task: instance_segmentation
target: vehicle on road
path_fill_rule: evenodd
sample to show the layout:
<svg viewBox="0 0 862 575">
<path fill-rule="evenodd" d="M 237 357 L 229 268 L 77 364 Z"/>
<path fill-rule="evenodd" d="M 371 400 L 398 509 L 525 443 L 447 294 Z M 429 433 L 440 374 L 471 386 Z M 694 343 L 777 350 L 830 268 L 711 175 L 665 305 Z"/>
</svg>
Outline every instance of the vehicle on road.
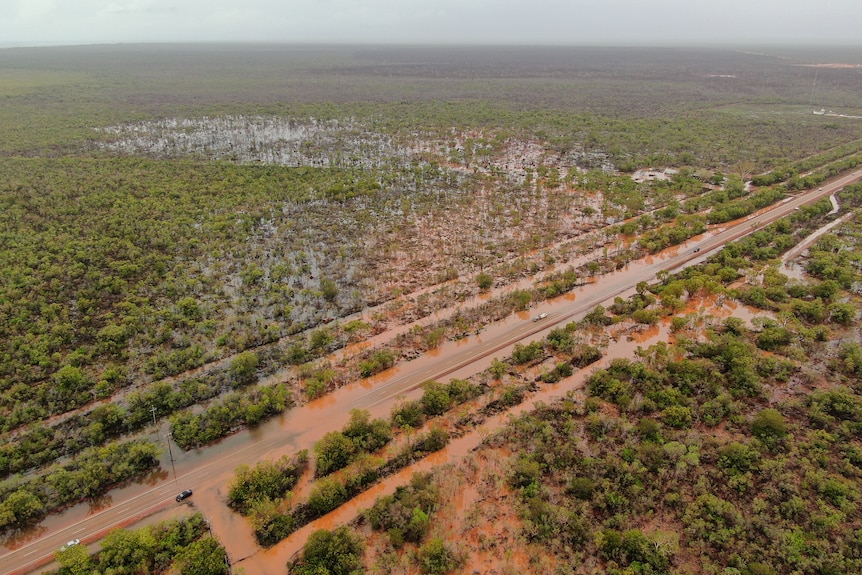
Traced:
<svg viewBox="0 0 862 575">
<path fill-rule="evenodd" d="M 80 540 L 76 538 L 66 542 L 60 549 L 61 552 L 66 550 L 79 544 L 80 544 Z"/>
<path fill-rule="evenodd" d="M 535 322 L 539 321 L 548 317 L 548 314 L 544 312 L 543 312 L 534 317 L 533 320 Z"/>
<path fill-rule="evenodd" d="M 191 489 L 186 489 L 176 496 L 176 502 L 180 502 L 189 497 L 192 496 L 193 493 Z"/>
</svg>

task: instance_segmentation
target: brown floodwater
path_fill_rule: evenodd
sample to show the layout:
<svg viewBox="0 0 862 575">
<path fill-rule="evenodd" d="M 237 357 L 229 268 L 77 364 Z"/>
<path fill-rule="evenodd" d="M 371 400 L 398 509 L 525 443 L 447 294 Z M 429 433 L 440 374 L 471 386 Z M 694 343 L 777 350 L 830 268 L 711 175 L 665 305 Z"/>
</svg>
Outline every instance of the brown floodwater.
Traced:
<svg viewBox="0 0 862 575">
<path fill-rule="evenodd" d="M 781 259 L 782 264 L 779 271 L 791 279 L 799 281 L 806 281 L 808 277 L 804 270 L 803 266 L 796 260 L 820 237 L 835 227 L 840 225 L 855 216 L 854 212 L 850 212 L 813 232 L 786 253 Z"/>
<path fill-rule="evenodd" d="M 192 487 L 196 493 L 188 502 L 204 514 L 234 560 L 249 556 L 257 551 L 251 530 L 246 521 L 223 505 L 227 489 L 237 466 L 293 454 L 300 449 L 308 449 L 327 432 L 341 429 L 348 420 L 351 408 L 368 409 L 373 417 L 388 417 L 393 404 L 401 398 L 414 399 L 422 393 L 418 383 L 438 376 L 444 358 L 454 358 L 444 370 L 446 376 L 466 378 L 487 368 L 495 357 L 507 357 L 517 341 L 541 338 L 557 323 L 587 311 L 597 303 L 615 295 L 623 295 L 635 281 L 632 276 L 647 278 L 668 258 L 675 256 L 679 248 L 672 248 L 645 261 L 635 262 L 621 270 L 578 288 L 572 293 L 537 305 L 529 311 L 515 314 L 486 328 L 478 334 L 456 341 L 448 341 L 429 354 L 348 386 L 299 408 L 291 409 L 255 428 L 243 431 L 210 446 L 185 452 L 173 444 L 171 451 L 164 454 L 161 470 L 146 479 L 112 491 L 98 501 L 79 504 L 49 517 L 36 528 L 3 540 L 3 546 L 10 550 L 20 549 L 48 534 L 68 534 L 89 520 L 91 533 L 122 523 L 110 520 L 116 506 L 134 500 L 137 514 L 158 509 L 172 492 Z M 544 311 L 551 316 L 542 322 L 531 322 L 531 316 Z M 158 439 L 164 446 L 168 430 L 166 423 L 160 427 Z M 488 352 L 477 360 L 475 350 L 484 347 Z"/>
<path fill-rule="evenodd" d="M 416 472 L 428 471 L 440 465 L 457 463 L 476 451 L 487 435 L 505 425 L 511 417 L 534 409 L 537 403 L 547 403 L 574 391 L 582 389 L 587 376 L 595 369 L 607 366 L 611 360 L 618 358 L 632 358 L 638 348 L 646 348 L 659 342 L 670 340 L 669 321 L 663 321 L 653 325 L 629 330 L 626 337 L 620 337 L 609 345 L 603 358 L 595 364 L 555 384 L 545 385 L 521 404 L 508 411 L 489 418 L 476 428 L 454 440 L 445 448 L 385 479 L 366 492 L 330 513 L 304 527 L 270 549 L 258 551 L 237 563 L 250 575 L 262 575 L 281 572 L 285 565 L 300 552 L 309 534 L 318 529 L 331 529 L 354 520 L 360 512 L 373 504 L 377 497 L 393 493 L 398 486 L 405 485 Z M 734 316 L 749 322 L 753 318 L 767 313 L 725 300 L 717 304 L 715 295 L 690 300 L 690 313 L 698 313 L 719 318 Z M 497 557 L 497 569 L 503 568 L 507 564 L 524 566 L 528 564 L 529 557 L 510 557 Z M 483 553 L 480 562 L 493 567 L 493 557 Z M 463 501 L 471 500 L 470 493 L 463 493 L 458 496 Z M 484 526 L 490 533 L 498 526 Z"/>
<path fill-rule="evenodd" d="M 633 293 L 635 283 L 652 280 L 659 270 L 672 269 L 703 258 L 705 254 L 693 254 L 690 247 L 684 244 L 629 264 L 625 268 L 597 278 L 566 295 L 535 305 L 528 311 L 515 314 L 459 341 L 448 341 L 432 352 L 374 376 L 349 385 L 306 405 L 289 410 L 255 428 L 242 431 L 207 447 L 184 452 L 174 445 L 162 455 L 162 469 L 146 479 L 112 491 L 98 501 L 80 504 L 49 517 L 38 526 L 21 534 L 7 537 L 1 542 L 4 548 L 24 555 L 35 554 L 39 544 L 50 545 L 75 537 L 74 533 L 94 534 L 128 522 L 128 517 L 143 517 L 164 508 L 166 500 L 171 506 L 174 494 L 186 488 L 194 488 L 194 496 L 185 502 L 203 513 L 234 562 L 253 557 L 274 555 L 281 546 L 264 552 L 257 547 L 247 521 L 231 511 L 223 502 L 237 466 L 292 455 L 302 449 L 309 449 L 327 432 L 341 429 L 348 420 L 352 409 L 368 409 L 373 417 L 388 417 L 392 406 L 402 398 L 411 399 L 420 397 L 422 381 L 455 377 L 466 378 L 487 368 L 495 357 L 502 358 L 509 355 L 515 343 L 542 338 L 556 326 L 579 318 L 600 303 Z M 612 344 L 609 357 L 628 356 L 638 347 L 669 337 L 666 324 L 662 323 L 651 331 L 642 330 Z M 562 383 L 543 388 L 542 397 L 563 393 L 567 386 L 578 386 L 581 374 Z M 712 230 L 690 242 L 721 241 L 716 230 Z M 455 454 L 467 439 L 460 438 L 444 452 L 449 459 Z M 492 429 L 503 422 L 504 417 L 490 419 L 481 429 Z M 167 424 L 163 424 L 156 439 L 166 446 Z M 399 476 L 387 479 L 374 493 L 397 483 Z M 548 312 L 548 318 L 539 322 L 530 319 L 540 312 Z M 303 535 L 297 535 L 284 545 L 299 545 Z M 366 505 L 369 496 L 357 500 L 354 506 Z M 283 569 L 282 565 L 269 564 L 270 571 Z M 341 517 L 337 509 L 331 517 Z M 483 301 L 476 297 L 476 306 Z"/>
</svg>

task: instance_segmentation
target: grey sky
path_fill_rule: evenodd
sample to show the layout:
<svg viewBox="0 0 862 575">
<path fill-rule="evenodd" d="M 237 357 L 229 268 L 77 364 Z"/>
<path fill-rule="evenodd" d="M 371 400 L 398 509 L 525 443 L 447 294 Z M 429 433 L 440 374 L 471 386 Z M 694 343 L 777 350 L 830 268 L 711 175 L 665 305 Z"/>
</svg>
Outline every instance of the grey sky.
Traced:
<svg viewBox="0 0 862 575">
<path fill-rule="evenodd" d="M 794 0 L 223 0 L 0 0 L 0 45 L 42 43 L 192 42 L 197 41 L 432 43 L 675 45 L 682 44 L 862 44 L 862 3 L 858 0 L 830 0 L 815 2 Z"/>
</svg>

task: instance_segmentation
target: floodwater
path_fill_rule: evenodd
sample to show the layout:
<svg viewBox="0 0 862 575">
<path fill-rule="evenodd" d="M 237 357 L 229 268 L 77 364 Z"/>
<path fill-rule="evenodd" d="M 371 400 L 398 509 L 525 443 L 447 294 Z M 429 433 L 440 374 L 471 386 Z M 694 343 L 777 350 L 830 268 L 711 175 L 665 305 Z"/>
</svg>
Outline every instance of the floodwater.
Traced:
<svg viewBox="0 0 862 575">
<path fill-rule="evenodd" d="M 802 265 L 796 261 L 816 240 L 834 228 L 854 217 L 855 213 L 850 212 L 815 231 L 808 236 L 782 256 L 779 271 L 791 279 L 802 281 L 807 279 Z"/>
<path fill-rule="evenodd" d="M 601 276 L 565 295 L 534 306 L 531 310 L 514 315 L 462 340 L 445 343 L 432 352 L 297 408 L 291 409 L 253 429 L 244 430 L 213 445 L 184 453 L 175 444 L 162 455 L 162 470 L 141 481 L 113 491 L 98 501 L 81 504 L 46 519 L 36 528 L 2 540 L 4 549 L 19 551 L 22 556 L 56 550 L 63 541 L 80 536 L 87 543 L 97 538 L 92 535 L 177 505 L 190 505 L 203 513 L 234 563 L 249 563 L 248 573 L 257 556 L 279 556 L 281 545 L 264 553 L 256 546 L 249 523 L 225 506 L 226 493 L 237 466 L 294 454 L 301 449 L 310 449 L 325 433 L 343 428 L 353 408 L 368 409 L 373 417 L 388 417 L 392 407 L 400 398 L 414 399 L 421 393 L 420 384 L 431 379 L 466 378 L 487 368 L 495 357 L 507 357 L 516 343 L 542 338 L 554 327 L 578 319 L 598 305 L 632 293 L 637 282 L 652 280 L 659 270 L 671 270 L 705 258 L 709 249 L 722 245 L 727 239 L 722 227 L 643 260 L 632 262 L 620 271 Z M 609 357 L 629 357 L 637 347 L 670 338 L 666 322 L 619 339 L 608 351 Z M 544 388 L 539 397 L 550 397 L 580 385 L 582 373 L 562 383 Z M 478 432 L 457 440 L 445 451 L 447 459 L 462 452 L 470 436 L 477 442 Z M 194 496 L 182 504 L 174 504 L 173 495 L 186 488 L 194 488 Z M 398 476 L 385 480 L 373 493 L 396 485 Z M 283 545 L 296 549 L 304 536 L 298 534 Z M 506 418 L 502 416 L 486 422 L 482 429 L 492 429 Z M 168 429 L 164 423 L 156 439 L 166 445 Z M 268 563 L 268 572 L 282 572 L 282 564 Z M 531 321 L 532 316 L 543 311 L 549 316 L 540 322 Z M 703 245 L 703 253 L 694 254 L 690 244 Z M 367 504 L 362 497 L 343 509 Z M 342 510 L 336 510 L 331 517 L 341 517 Z M 531 402 L 515 411 L 530 408 Z"/>
<path fill-rule="evenodd" d="M 445 448 L 385 479 L 353 500 L 299 530 L 272 548 L 255 553 L 235 564 L 244 569 L 247 575 L 262 575 L 281 572 L 285 565 L 300 552 L 305 541 L 312 532 L 319 529 L 331 529 L 354 520 L 361 511 L 370 507 L 378 497 L 393 493 L 398 486 L 407 484 L 414 473 L 428 471 L 437 466 L 458 463 L 475 451 L 489 433 L 505 425 L 511 417 L 534 409 L 537 403 L 548 403 L 573 391 L 582 389 L 587 376 L 596 368 L 605 367 L 615 358 L 632 358 L 639 347 L 644 348 L 672 338 L 669 328 L 669 318 L 651 326 L 643 326 L 630 332 L 628 337 L 620 337 L 609 346 L 604 357 L 594 365 L 576 372 L 573 376 L 555 384 L 545 385 L 538 391 L 530 395 L 526 401 L 510 410 L 491 417 L 469 433 L 455 439 Z M 766 313 L 730 301 L 716 302 L 716 296 L 691 299 L 687 312 L 713 316 L 717 319 L 733 316 L 749 322 L 755 317 Z M 470 499 L 469 494 L 461 494 L 464 501 Z"/>
</svg>

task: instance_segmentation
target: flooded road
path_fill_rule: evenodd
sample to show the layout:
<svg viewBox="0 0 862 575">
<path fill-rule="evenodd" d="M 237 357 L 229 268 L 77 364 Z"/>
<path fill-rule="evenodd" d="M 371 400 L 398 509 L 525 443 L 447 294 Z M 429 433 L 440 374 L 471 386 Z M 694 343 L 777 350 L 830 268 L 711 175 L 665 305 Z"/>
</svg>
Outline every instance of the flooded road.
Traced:
<svg viewBox="0 0 862 575">
<path fill-rule="evenodd" d="M 248 522 L 227 508 L 224 501 L 236 467 L 293 454 L 302 449 L 308 449 L 327 432 L 342 429 L 352 408 L 368 409 L 373 417 L 388 417 L 393 404 L 399 397 L 416 398 L 421 392 L 419 387 L 424 381 L 469 376 L 484 370 L 495 357 L 507 357 L 516 343 L 540 338 L 555 327 L 580 318 L 597 306 L 633 292 L 636 283 L 652 280 L 660 270 L 670 271 L 705 258 L 708 253 L 792 211 L 797 206 L 832 192 L 831 186 L 825 191 L 802 194 L 768 212 L 717 228 L 682 245 L 632 263 L 617 272 L 602 276 L 568 294 L 494 324 L 480 333 L 455 342 L 449 342 L 415 360 L 350 385 L 320 399 L 288 411 L 254 429 L 242 431 L 211 446 L 184 452 L 175 445 L 164 452 L 161 471 L 142 481 L 114 491 L 98 501 L 81 504 L 46 519 L 34 530 L 6 537 L 2 542 L 5 553 L 0 556 L 2 572 L 28 572 L 47 562 L 64 541 L 78 537 L 85 543 L 91 543 L 116 526 L 130 525 L 145 516 L 181 505 L 190 505 L 203 513 L 234 563 L 262 553 L 256 545 Z M 194 496 L 182 503 L 175 503 L 174 496 L 186 487 L 194 489 Z M 647 342 L 619 341 L 621 354 Z M 166 423 L 155 438 L 165 446 L 169 438 Z M 660 325 L 647 339 L 667 337 L 666 326 Z M 534 323 L 531 316 L 544 311 L 549 317 Z M 447 453 L 458 453 L 459 440 L 449 447 Z M 854 173 L 856 179 L 862 176 L 862 171 Z"/>
<path fill-rule="evenodd" d="M 319 529 L 333 529 L 354 519 L 363 510 L 371 507 L 377 497 L 392 494 L 398 486 L 407 484 L 414 473 L 428 471 L 435 467 L 446 464 L 455 464 L 471 454 L 489 434 L 505 425 L 510 417 L 533 410 L 538 403 L 548 403 L 573 391 L 582 390 L 587 376 L 597 368 L 606 367 L 613 359 L 633 357 L 638 347 L 647 348 L 652 345 L 673 339 L 669 329 L 671 317 L 667 317 L 657 324 L 636 331 L 610 344 L 604 357 L 598 362 L 555 384 L 543 385 L 539 391 L 532 393 L 526 401 L 510 410 L 494 415 L 466 434 L 451 441 L 447 447 L 381 481 L 370 489 L 339 508 L 305 526 L 272 548 L 260 551 L 236 564 L 248 575 L 265 575 L 282 572 L 286 563 L 297 555 L 311 533 Z M 717 304 L 715 296 L 691 299 L 685 312 L 719 319 L 734 316 L 744 320 L 749 324 L 754 317 L 767 316 L 769 312 L 763 312 L 728 300 Z"/>
</svg>

